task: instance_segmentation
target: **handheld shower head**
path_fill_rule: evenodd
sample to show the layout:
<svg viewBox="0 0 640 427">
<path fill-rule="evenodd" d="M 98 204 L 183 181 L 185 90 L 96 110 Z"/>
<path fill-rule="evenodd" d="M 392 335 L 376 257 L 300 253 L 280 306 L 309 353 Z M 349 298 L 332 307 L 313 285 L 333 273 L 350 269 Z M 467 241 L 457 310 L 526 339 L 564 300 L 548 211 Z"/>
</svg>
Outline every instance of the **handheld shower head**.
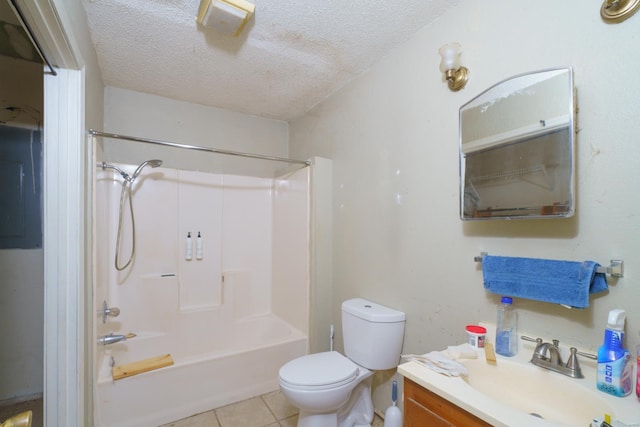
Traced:
<svg viewBox="0 0 640 427">
<path fill-rule="evenodd" d="M 145 166 L 149 165 L 153 168 L 159 167 L 163 163 L 162 160 L 154 159 L 153 160 L 149 160 L 145 161 L 137 167 L 137 168 L 134 172 L 131 178 L 132 181 L 135 180 Z"/>
</svg>

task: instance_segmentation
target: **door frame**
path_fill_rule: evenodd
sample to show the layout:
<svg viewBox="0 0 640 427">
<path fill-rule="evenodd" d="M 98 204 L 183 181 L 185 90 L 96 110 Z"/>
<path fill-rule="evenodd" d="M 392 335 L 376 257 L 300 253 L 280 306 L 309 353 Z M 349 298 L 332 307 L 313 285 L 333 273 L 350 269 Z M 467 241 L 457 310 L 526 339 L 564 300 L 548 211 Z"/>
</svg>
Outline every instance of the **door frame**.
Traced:
<svg viewBox="0 0 640 427">
<path fill-rule="evenodd" d="M 43 180 L 44 254 L 44 285 L 45 289 L 44 306 L 44 411 L 45 425 L 58 426 L 85 426 L 85 398 L 92 395 L 85 392 L 85 365 L 90 360 L 85 360 L 85 294 L 85 216 L 84 211 L 85 201 L 85 147 L 83 135 L 83 71 L 60 69 L 57 76 L 46 75 L 45 79 L 44 102 Z"/>
<path fill-rule="evenodd" d="M 70 18 L 65 10 L 65 2 L 61 0 L 15 0 L 48 59 L 56 68 L 57 76 L 45 74 L 44 81 L 43 179 L 44 314 L 44 421 L 46 426 L 92 426 L 92 379 L 85 373 L 92 372 L 92 348 L 85 339 L 85 331 L 92 328 L 92 316 L 86 315 L 85 291 L 90 288 L 91 282 L 86 274 L 91 256 L 87 248 L 91 248 L 90 233 L 86 233 L 86 222 L 90 223 L 91 210 L 86 210 L 89 191 L 85 168 L 87 153 L 84 107 L 85 92 L 84 71 L 81 52 L 72 35 Z"/>
</svg>

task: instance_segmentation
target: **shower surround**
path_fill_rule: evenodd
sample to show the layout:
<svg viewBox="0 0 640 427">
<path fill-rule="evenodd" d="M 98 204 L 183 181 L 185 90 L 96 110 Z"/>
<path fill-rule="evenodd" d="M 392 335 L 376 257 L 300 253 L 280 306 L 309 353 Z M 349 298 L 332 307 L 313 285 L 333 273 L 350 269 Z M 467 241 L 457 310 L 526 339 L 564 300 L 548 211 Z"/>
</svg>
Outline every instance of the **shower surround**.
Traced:
<svg viewBox="0 0 640 427">
<path fill-rule="evenodd" d="M 275 179 L 181 171 L 160 167 L 141 174 L 132 188 L 136 230 L 136 256 L 132 266 L 118 273 L 113 266 L 121 184 L 120 174 L 98 169 L 95 188 L 96 236 L 96 308 L 106 300 L 109 307 L 120 307 L 120 316 L 103 321 L 100 313 L 96 318 L 96 335 L 135 333 L 135 338 L 107 346 L 99 345 L 96 360 L 96 424 L 100 426 L 155 426 L 277 389 L 279 367 L 308 351 L 309 310 L 309 167 Z M 170 353 L 175 365 L 115 381 L 111 377 L 111 364 L 121 365 Z M 131 224 L 125 220 L 121 251 L 128 254 L 131 244 Z M 186 258 L 187 235 L 190 231 L 193 241 L 193 258 Z M 196 236 L 202 235 L 202 260 L 196 257 Z M 117 165 L 124 170 L 133 170 L 133 165 Z"/>
</svg>

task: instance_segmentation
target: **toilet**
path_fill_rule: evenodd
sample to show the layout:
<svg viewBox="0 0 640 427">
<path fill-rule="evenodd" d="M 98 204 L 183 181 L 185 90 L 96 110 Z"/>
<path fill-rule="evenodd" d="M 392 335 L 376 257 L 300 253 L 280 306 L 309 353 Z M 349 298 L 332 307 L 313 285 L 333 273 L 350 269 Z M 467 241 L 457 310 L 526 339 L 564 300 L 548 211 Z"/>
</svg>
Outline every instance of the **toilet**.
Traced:
<svg viewBox="0 0 640 427">
<path fill-rule="evenodd" d="M 300 409 L 298 427 L 370 427 L 374 414 L 371 396 L 372 371 L 396 368 L 399 363 L 404 335 L 405 313 L 383 306 L 361 298 L 356 298 L 342 302 L 342 327 L 345 356 L 335 351 L 312 354 L 294 359 L 282 366 L 279 372 L 279 381 L 281 390 L 291 404 Z"/>
</svg>

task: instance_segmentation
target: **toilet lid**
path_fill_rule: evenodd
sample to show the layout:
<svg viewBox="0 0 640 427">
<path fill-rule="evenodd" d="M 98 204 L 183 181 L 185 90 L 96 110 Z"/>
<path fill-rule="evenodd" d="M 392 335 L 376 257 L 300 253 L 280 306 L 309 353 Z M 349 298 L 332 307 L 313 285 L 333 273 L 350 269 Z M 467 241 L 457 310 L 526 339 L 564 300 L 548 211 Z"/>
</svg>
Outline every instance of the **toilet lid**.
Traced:
<svg viewBox="0 0 640 427">
<path fill-rule="evenodd" d="M 354 380 L 358 374 L 358 366 L 338 352 L 333 351 L 308 355 L 290 361 L 281 368 L 279 373 L 280 379 L 294 387 L 332 388 L 346 384 Z"/>
</svg>

